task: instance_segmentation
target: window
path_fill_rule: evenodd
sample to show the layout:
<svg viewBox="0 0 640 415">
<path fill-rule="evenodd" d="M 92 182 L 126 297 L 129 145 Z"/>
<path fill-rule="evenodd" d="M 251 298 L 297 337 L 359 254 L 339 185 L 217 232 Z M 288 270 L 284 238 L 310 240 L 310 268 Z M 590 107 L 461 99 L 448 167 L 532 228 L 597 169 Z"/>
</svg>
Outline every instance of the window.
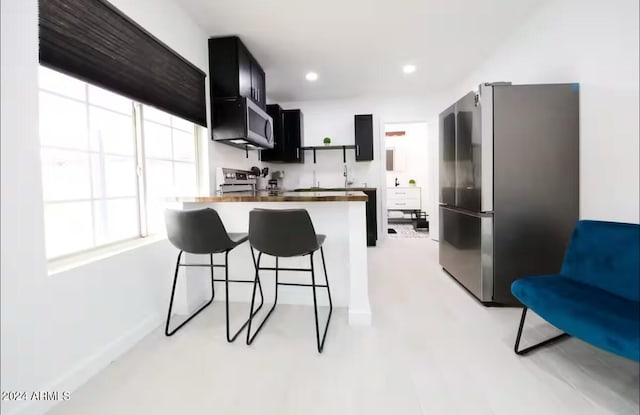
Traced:
<svg viewBox="0 0 640 415">
<path fill-rule="evenodd" d="M 144 106 L 142 111 L 146 174 L 147 203 L 149 208 L 148 225 L 150 232 L 158 232 L 164 228 L 163 209 L 164 201 L 167 197 L 176 196 L 195 195 L 197 190 L 196 141 L 193 124 L 148 106 Z"/>
<path fill-rule="evenodd" d="M 164 199 L 171 196 L 195 194 L 197 187 L 197 145 L 195 125 L 150 107 L 46 68 L 40 66 L 40 132 L 45 220 L 46 251 L 49 259 L 161 231 L 163 227 L 161 222 Z"/>
</svg>

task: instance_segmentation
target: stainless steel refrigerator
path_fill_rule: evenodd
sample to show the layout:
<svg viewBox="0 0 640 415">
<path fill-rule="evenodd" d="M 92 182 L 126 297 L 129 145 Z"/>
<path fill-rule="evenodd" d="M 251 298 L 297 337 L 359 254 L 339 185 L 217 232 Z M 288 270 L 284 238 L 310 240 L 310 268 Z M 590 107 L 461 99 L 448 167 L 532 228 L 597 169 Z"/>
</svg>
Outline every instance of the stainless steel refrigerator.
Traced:
<svg viewBox="0 0 640 415">
<path fill-rule="evenodd" d="M 470 92 L 440 114 L 440 240 L 439 261 L 444 270 L 482 302 L 488 304 L 518 304 L 510 290 L 511 283 L 522 276 L 559 273 L 566 246 L 579 215 L 579 84 L 512 85 L 508 83 L 481 84 L 478 92 Z"/>
</svg>

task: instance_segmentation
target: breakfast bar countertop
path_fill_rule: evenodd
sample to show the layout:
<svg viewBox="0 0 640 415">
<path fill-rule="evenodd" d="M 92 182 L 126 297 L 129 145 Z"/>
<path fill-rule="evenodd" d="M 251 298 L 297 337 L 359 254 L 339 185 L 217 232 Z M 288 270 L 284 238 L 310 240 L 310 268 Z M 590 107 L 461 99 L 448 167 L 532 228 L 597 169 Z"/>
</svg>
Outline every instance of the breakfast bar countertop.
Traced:
<svg viewBox="0 0 640 415">
<path fill-rule="evenodd" d="M 368 199 L 367 195 L 361 191 L 320 191 L 316 192 L 312 191 L 297 192 L 293 191 L 257 191 L 255 192 L 239 192 L 225 193 L 214 196 L 180 197 L 170 199 L 171 201 L 183 203 L 206 203 L 229 202 L 366 202 Z"/>
<path fill-rule="evenodd" d="M 323 248 L 327 257 L 326 269 L 331 281 L 333 307 L 348 307 L 349 325 L 371 325 L 371 309 L 369 300 L 367 231 L 366 212 L 368 197 L 364 192 L 351 189 L 332 191 L 317 188 L 310 191 L 292 191 L 293 189 L 223 192 L 211 196 L 174 198 L 169 200 L 167 208 L 187 210 L 211 208 L 216 210 L 228 233 L 248 233 L 251 211 L 255 209 L 305 209 L 312 220 L 314 229 L 326 237 Z M 182 284 L 178 294 L 185 307 L 181 313 L 187 315 L 197 310 L 199 305 L 207 301 L 209 290 L 206 283 L 209 270 L 198 267 L 187 267 L 187 284 Z M 254 259 L 251 254 L 250 244 L 245 244 L 234 251 L 233 266 L 228 269 L 230 280 L 246 280 L 255 274 Z M 300 295 L 297 287 L 279 287 L 278 301 L 284 304 L 313 305 L 312 296 Z M 280 258 L 292 272 L 286 275 L 294 280 L 309 277 L 298 269 L 309 268 L 310 257 Z M 227 301 L 250 302 L 253 288 L 251 284 L 237 284 Z M 263 284 L 265 298 L 275 298 L 274 285 Z M 274 267 L 276 258 L 268 255 L 262 260 L 265 267 Z M 326 297 L 321 296 L 320 301 L 323 305 Z"/>
</svg>

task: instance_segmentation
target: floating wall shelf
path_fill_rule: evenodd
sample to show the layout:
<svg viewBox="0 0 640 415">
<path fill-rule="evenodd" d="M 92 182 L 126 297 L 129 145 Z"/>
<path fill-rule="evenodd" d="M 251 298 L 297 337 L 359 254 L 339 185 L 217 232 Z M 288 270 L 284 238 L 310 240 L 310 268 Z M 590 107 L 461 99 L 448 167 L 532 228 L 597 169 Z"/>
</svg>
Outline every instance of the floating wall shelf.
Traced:
<svg viewBox="0 0 640 415">
<path fill-rule="evenodd" d="M 357 145 L 324 145 L 322 146 L 317 146 L 301 147 L 301 150 L 305 151 L 310 150 L 308 151 L 313 151 L 313 159 L 314 165 L 316 162 L 316 150 L 342 150 L 343 154 L 343 160 L 346 164 L 346 149 L 355 149 L 357 154 L 358 150 Z"/>
</svg>

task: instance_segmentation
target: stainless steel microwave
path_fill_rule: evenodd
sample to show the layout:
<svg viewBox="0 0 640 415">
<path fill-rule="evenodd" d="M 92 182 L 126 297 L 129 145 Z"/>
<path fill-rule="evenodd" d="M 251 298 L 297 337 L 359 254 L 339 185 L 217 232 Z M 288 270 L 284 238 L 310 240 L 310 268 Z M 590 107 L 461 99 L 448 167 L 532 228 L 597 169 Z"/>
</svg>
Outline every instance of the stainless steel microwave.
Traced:
<svg viewBox="0 0 640 415">
<path fill-rule="evenodd" d="M 274 145 L 273 138 L 273 127 L 272 118 L 262 108 L 246 97 L 238 97 L 236 98 L 214 100 L 212 107 L 212 140 L 221 142 L 243 148 L 271 149 Z"/>
</svg>

